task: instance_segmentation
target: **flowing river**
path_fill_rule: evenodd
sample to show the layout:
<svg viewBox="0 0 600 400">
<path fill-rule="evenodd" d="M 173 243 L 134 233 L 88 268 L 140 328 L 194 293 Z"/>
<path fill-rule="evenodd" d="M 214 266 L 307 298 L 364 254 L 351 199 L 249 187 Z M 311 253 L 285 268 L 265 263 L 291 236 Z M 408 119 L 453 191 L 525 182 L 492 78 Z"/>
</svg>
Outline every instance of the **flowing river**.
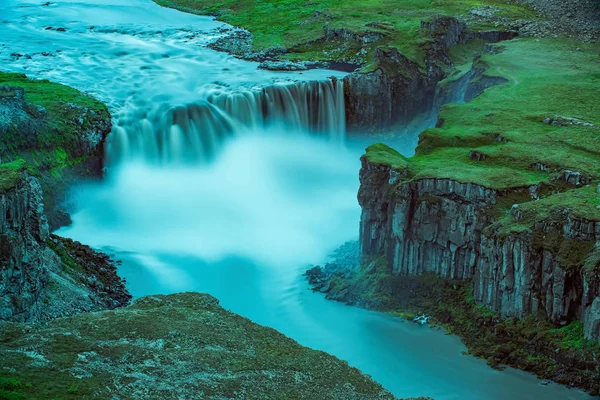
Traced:
<svg viewBox="0 0 600 400">
<path fill-rule="evenodd" d="M 458 338 L 387 315 L 345 306 L 311 292 L 301 275 L 309 265 L 323 262 L 334 248 L 357 237 L 360 211 L 357 201 L 359 157 L 369 138 L 345 139 L 343 84 L 328 77 L 343 77 L 344 73 L 324 70 L 297 72 L 271 72 L 257 69 L 258 64 L 240 60 L 205 47 L 230 28 L 207 17 L 194 16 L 159 7 L 149 0 L 66 0 L 49 3 L 7 0 L 0 3 L 0 62 L 3 70 L 24 72 L 35 78 L 46 78 L 84 90 L 109 104 L 115 124 L 107 144 L 107 173 L 104 182 L 79 186 L 72 195 L 73 225 L 58 232 L 112 254 L 122 261 L 119 271 L 134 296 L 197 290 L 215 295 L 226 308 L 278 330 L 309 347 L 324 350 L 354 365 L 400 397 L 430 396 L 436 399 L 588 399 L 585 393 L 555 384 L 543 385 L 532 375 L 511 369 L 496 372 L 483 361 L 461 354 L 465 349 Z M 416 136 L 395 144 L 407 155 L 413 153 Z"/>
</svg>

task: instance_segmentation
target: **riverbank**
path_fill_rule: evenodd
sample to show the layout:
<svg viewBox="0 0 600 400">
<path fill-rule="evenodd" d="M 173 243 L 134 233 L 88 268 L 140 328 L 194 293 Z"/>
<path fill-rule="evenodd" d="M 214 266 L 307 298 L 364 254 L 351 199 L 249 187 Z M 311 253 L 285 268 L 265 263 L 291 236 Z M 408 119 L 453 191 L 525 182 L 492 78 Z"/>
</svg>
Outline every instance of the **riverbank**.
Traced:
<svg viewBox="0 0 600 400">
<path fill-rule="evenodd" d="M 390 274 L 386 259 L 381 257 L 371 261 L 359 258 L 359 242 L 349 242 L 335 252 L 333 260 L 322 267 L 317 266 L 307 271 L 306 276 L 313 290 L 324 293 L 327 299 L 338 301 L 351 305 L 393 314 L 409 321 L 424 314 L 428 316 L 428 326 L 443 328 L 447 333 L 458 335 L 468 348 L 468 354 L 485 359 L 490 366 L 499 369 L 509 366 L 533 373 L 541 379 L 545 385 L 550 384 L 549 380 L 572 387 L 586 388 L 592 395 L 598 395 L 600 371 L 598 362 L 599 344 L 584 337 L 581 321 L 574 321 L 561 327 L 554 326 L 543 312 L 530 315 L 523 319 L 507 318 L 474 301 L 472 280 L 446 280 L 433 273 L 414 276 Z"/>
<path fill-rule="evenodd" d="M 270 399 L 396 399 L 390 393 L 354 368 L 328 354 L 303 347 L 273 329 L 261 326 L 223 309 L 214 297 L 196 293 L 183 293 L 167 296 L 150 296 L 139 299 L 131 306 L 114 311 L 82 314 L 74 317 L 58 319 L 43 326 L 3 325 L 0 335 L 0 352 L 3 370 L 12 370 L 11 379 L 0 379 L 0 398 L 23 399 L 33 397 L 37 399 L 107 397 L 122 396 L 135 399 L 154 398 L 166 399 L 198 397 L 209 399 L 233 398 Z"/>
</svg>

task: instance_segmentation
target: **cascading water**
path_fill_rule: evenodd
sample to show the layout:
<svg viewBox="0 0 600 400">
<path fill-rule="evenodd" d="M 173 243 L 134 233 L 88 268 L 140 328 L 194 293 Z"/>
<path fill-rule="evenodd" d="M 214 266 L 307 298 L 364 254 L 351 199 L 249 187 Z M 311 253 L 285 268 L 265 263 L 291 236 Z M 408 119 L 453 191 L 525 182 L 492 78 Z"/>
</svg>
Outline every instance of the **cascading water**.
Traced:
<svg viewBox="0 0 600 400">
<path fill-rule="evenodd" d="M 228 137 L 255 132 L 268 132 L 275 128 L 292 133 L 306 133 L 326 137 L 332 142 L 343 143 L 345 134 L 345 117 L 343 80 L 333 79 L 321 81 L 302 82 L 273 85 L 258 89 L 211 93 L 204 100 L 191 104 L 172 107 L 166 110 L 160 108 L 147 117 L 127 119 L 117 126 L 109 139 L 108 150 L 111 162 L 117 162 L 128 159 L 142 159 L 154 163 L 172 163 L 206 161 L 210 161 Z"/>
</svg>

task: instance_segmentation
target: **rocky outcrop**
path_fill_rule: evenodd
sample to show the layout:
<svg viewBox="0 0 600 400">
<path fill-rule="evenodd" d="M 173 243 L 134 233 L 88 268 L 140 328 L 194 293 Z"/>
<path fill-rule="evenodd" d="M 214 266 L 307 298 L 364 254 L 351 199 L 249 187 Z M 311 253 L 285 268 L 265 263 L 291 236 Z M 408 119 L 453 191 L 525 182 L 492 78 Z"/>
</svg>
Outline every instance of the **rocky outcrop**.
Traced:
<svg viewBox="0 0 600 400">
<path fill-rule="evenodd" d="M 404 125 L 410 123 L 418 114 L 429 113 L 435 116 L 443 103 L 470 100 L 485 88 L 505 81 L 481 82 L 470 83 L 483 72 L 476 69 L 447 89 L 440 90 L 438 83 L 446 77 L 448 68 L 453 65 L 448 52 L 451 47 L 477 38 L 492 44 L 517 37 L 517 32 L 507 31 L 490 31 L 474 32 L 468 29 L 467 25 L 452 17 L 437 17 L 428 22 L 423 22 L 421 27 L 430 39 L 425 58 L 425 65 L 421 66 L 399 53 L 397 49 L 384 50 L 380 48 L 376 49 L 374 56 L 374 70 L 370 72 L 353 73 L 345 78 L 347 124 L 349 132 L 383 132 L 395 124 Z"/>
<path fill-rule="evenodd" d="M 598 312 L 600 287 L 597 269 L 600 259 L 594 249 L 600 248 L 600 222 L 578 219 L 567 214 L 561 221 L 537 222 L 532 228 L 516 232 L 500 232 L 494 225 L 491 209 L 499 200 L 500 192 L 478 185 L 445 179 L 421 179 L 404 183 L 398 181 L 399 173 L 384 165 L 373 165 L 363 156 L 359 199 L 362 209 L 360 240 L 362 254 L 368 256 L 386 255 L 392 274 L 410 276 L 433 273 L 448 279 L 472 279 L 474 300 L 507 317 L 521 317 L 543 311 L 554 324 L 561 325 L 576 319 L 582 320 L 587 339 L 600 340 Z M 509 217 L 519 224 L 519 208 L 514 206 Z"/>
<path fill-rule="evenodd" d="M 274 330 L 260 325 L 223 309 L 212 296 L 195 293 L 183 293 L 167 296 L 152 296 L 139 299 L 131 306 L 114 311 L 84 314 L 52 321 L 45 325 L 33 328 L 18 324 L 0 324 L 0 373 L 30 384 L 22 389 L 40 399 L 62 397 L 93 398 L 164 399 L 197 398 L 208 399 L 341 399 L 346 400 L 395 399 L 390 393 L 347 363 L 325 353 L 304 347 Z"/>
<path fill-rule="evenodd" d="M 30 176 L 26 171 L 20 171 L 21 176 L 17 178 L 12 187 L 4 187 L 0 194 L 0 320 L 36 322 L 43 321 L 60 316 L 75 314 L 81 312 L 116 308 L 127 304 L 131 298 L 117 274 L 116 269 L 108 257 L 95 252 L 91 249 L 76 242 L 50 235 L 49 228 L 44 211 L 42 188 L 38 179 Z M 3 166 L 0 170 L 0 182 L 9 174 L 20 173 Z"/>
<path fill-rule="evenodd" d="M 38 172 L 44 195 L 50 229 L 53 230 L 70 223 L 70 218 L 63 204 L 69 186 L 80 178 L 97 178 L 102 176 L 104 149 L 104 141 L 111 129 L 111 118 L 105 106 L 81 94 L 73 89 L 45 81 L 32 81 L 19 74 L 0 74 L 0 157 L 2 162 L 24 159 Z M 41 101 L 45 106 L 27 101 L 26 90 L 44 91 L 49 99 Z M 2 79 L 7 79 L 15 85 L 2 85 Z M 52 97 L 52 91 L 57 91 L 56 99 Z M 28 86 L 22 87 L 16 86 L 20 82 Z"/>
</svg>

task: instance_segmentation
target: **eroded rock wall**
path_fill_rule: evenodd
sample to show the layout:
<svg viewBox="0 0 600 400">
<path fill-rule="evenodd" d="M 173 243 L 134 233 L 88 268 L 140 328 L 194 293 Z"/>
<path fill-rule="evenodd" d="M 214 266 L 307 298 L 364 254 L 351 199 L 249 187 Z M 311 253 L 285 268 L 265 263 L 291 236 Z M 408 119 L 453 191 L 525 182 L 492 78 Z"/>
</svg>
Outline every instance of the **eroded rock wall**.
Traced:
<svg viewBox="0 0 600 400">
<path fill-rule="evenodd" d="M 421 275 L 425 273 L 434 273 L 448 279 L 473 279 L 474 299 L 506 317 L 521 317 L 543 310 L 554 323 L 559 324 L 575 319 L 582 319 L 587 339 L 600 340 L 600 286 L 597 274 L 587 274 L 581 269 L 570 268 L 557 252 L 556 243 L 548 244 L 546 237 L 561 243 L 559 247 L 565 251 L 589 251 L 590 262 L 594 263 L 594 248 L 600 248 L 600 223 L 576 219 L 568 217 L 564 223 L 539 223 L 531 230 L 503 235 L 495 234 L 490 227 L 493 221 L 488 210 L 498 201 L 498 192 L 482 186 L 445 179 L 422 179 L 404 183 L 398 183 L 403 174 L 386 166 L 372 165 L 364 157 L 360 175 L 361 185 L 358 198 L 362 208 L 360 227 L 361 254 L 368 256 L 386 255 L 392 273 L 400 275 Z M 513 209 L 514 218 L 518 218 L 518 213 Z"/>
<path fill-rule="evenodd" d="M 517 32 L 507 31 L 493 31 L 474 32 L 468 29 L 466 24 L 453 17 L 438 17 L 429 22 L 423 22 L 421 27 L 425 37 L 429 37 L 429 45 L 424 49 L 426 53 L 424 65 L 420 65 L 410 60 L 395 49 L 385 50 L 377 48 L 374 57 L 375 68 L 371 72 L 350 74 L 344 79 L 347 126 L 349 132 L 370 133 L 384 132 L 394 125 L 402 126 L 411 122 L 417 115 L 430 113 L 436 114 L 440 106 L 446 103 L 466 100 L 470 100 L 487 86 L 502 82 L 484 82 L 481 88 L 467 87 L 477 72 L 483 72 L 475 70 L 458 80 L 446 90 L 440 90 L 438 83 L 446 77 L 447 70 L 453 65 L 448 50 L 455 45 L 462 44 L 474 39 L 480 39 L 490 43 L 496 43 L 505 40 L 509 40 L 517 36 Z"/>
<path fill-rule="evenodd" d="M 0 193 L 0 320 L 36 322 L 81 312 L 115 308 L 127 304 L 131 298 L 116 273 L 116 269 L 108 257 L 76 242 L 50 235 L 48 224 L 44 211 L 42 189 L 39 180 L 24 173 L 14 187 Z"/>
</svg>

